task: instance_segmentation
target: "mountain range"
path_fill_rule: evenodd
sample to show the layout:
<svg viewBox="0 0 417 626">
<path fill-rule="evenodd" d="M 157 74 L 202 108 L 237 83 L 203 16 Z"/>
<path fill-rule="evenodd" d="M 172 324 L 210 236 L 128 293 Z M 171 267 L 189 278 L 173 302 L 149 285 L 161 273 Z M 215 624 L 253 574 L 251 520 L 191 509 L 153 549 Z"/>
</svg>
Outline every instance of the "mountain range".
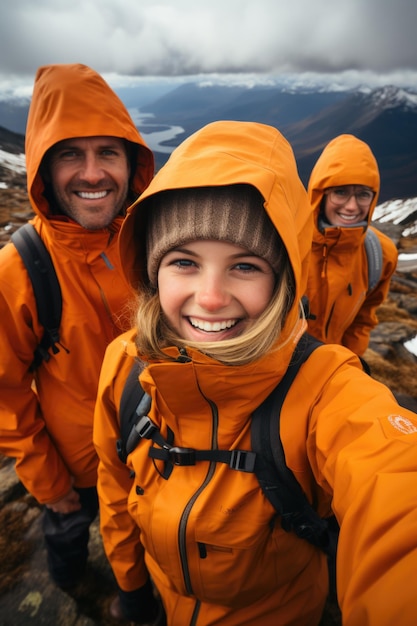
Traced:
<svg viewBox="0 0 417 626">
<path fill-rule="evenodd" d="M 411 91 L 389 86 L 370 91 L 363 88 L 353 91 L 315 92 L 299 89 L 288 91 L 276 86 L 232 87 L 192 83 L 183 85 L 143 108 L 141 112 L 153 114 L 152 122 L 184 127 L 184 134 L 171 141 L 171 145 L 176 145 L 184 138 L 208 122 L 220 119 L 252 120 L 272 125 L 278 128 L 293 146 L 301 178 L 306 185 L 312 168 L 326 144 L 334 137 L 343 133 L 352 133 L 369 144 L 377 159 L 381 174 L 381 186 L 380 201 L 398 198 L 416 197 L 417 190 L 417 94 Z"/>
<path fill-rule="evenodd" d="M 352 91 L 308 89 L 271 84 L 216 84 L 212 82 L 197 81 L 179 85 L 153 100 L 140 91 L 139 87 L 120 90 L 119 95 L 125 103 L 146 140 L 162 129 L 176 128 L 177 132 L 155 147 L 148 141 L 155 154 L 157 169 L 168 159 L 170 150 L 197 129 L 214 120 L 250 120 L 272 125 L 278 128 L 289 141 L 293 147 L 302 181 L 307 184 L 312 167 L 326 144 L 334 137 L 343 133 L 352 133 L 369 144 L 379 164 L 381 176 L 381 189 L 379 201 L 417 197 L 417 91 L 388 86 L 372 90 L 362 86 Z M 22 149 L 29 100 L 4 101 L 0 100 L 0 149 L 15 152 Z"/>
</svg>

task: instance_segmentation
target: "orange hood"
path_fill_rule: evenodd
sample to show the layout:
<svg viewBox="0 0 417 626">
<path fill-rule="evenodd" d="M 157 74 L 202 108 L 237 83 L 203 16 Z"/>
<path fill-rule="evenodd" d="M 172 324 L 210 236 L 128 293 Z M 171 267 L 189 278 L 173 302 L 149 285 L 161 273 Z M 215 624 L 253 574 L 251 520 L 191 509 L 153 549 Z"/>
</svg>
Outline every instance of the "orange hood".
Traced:
<svg viewBox="0 0 417 626">
<path fill-rule="evenodd" d="M 68 64 L 66 65 L 50 65 L 39 68 L 36 75 L 32 99 L 29 111 L 26 133 L 26 144 L 25 148 L 28 190 L 34 211 L 41 217 L 48 215 L 49 205 L 43 194 L 44 183 L 39 172 L 39 167 L 46 152 L 57 142 L 70 138 L 94 136 L 112 136 L 124 139 L 139 147 L 137 156 L 136 169 L 131 179 L 131 189 L 135 196 L 142 192 L 152 178 L 154 169 L 154 161 L 152 152 L 146 145 L 135 126 L 125 106 L 101 76 L 87 66 L 80 64 Z"/>
<path fill-rule="evenodd" d="M 121 230 L 119 242 L 123 269 L 128 280 L 135 290 L 148 282 L 145 259 L 145 223 L 150 204 L 144 201 L 162 191 L 191 187 L 232 185 L 246 183 L 257 188 L 265 200 L 264 207 L 286 247 L 294 273 L 297 292 L 293 310 L 288 319 L 288 327 L 292 329 L 299 315 L 298 301 L 305 292 L 312 233 L 312 214 L 306 192 L 299 178 L 292 148 L 279 131 L 270 126 L 251 122 L 221 121 L 209 124 L 192 135 L 176 148 L 167 162 L 140 197 L 130 208 Z"/>
<path fill-rule="evenodd" d="M 308 188 L 309 198 L 314 211 L 315 222 L 317 226 L 317 219 L 320 212 L 321 203 L 325 189 L 334 186 L 350 185 L 354 184 L 368 186 L 374 191 L 375 195 L 368 214 L 368 225 L 371 221 L 373 212 L 377 203 L 380 186 L 380 178 L 378 164 L 369 146 L 364 142 L 350 134 L 342 134 L 329 142 L 322 152 L 311 173 Z"/>
</svg>

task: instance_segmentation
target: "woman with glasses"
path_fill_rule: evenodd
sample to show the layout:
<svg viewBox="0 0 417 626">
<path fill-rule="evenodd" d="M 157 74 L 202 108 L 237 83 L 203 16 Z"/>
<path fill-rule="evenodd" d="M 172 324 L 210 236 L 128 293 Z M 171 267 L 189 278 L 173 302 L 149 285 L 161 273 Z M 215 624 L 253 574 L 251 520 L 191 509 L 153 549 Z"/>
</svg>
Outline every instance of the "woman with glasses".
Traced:
<svg viewBox="0 0 417 626">
<path fill-rule="evenodd" d="M 309 308 L 309 332 L 324 342 L 344 345 L 360 356 L 364 353 L 368 346 L 371 329 L 378 323 L 376 311 L 387 295 L 391 277 L 396 267 L 398 254 L 396 246 L 391 239 L 371 226 L 372 215 L 377 202 L 380 185 L 379 169 L 375 157 L 367 144 L 352 135 L 344 134 L 333 139 L 324 149 L 312 171 L 308 186 L 308 193 L 314 212 L 314 228 L 307 293 Z M 368 282 L 368 258 L 365 246 L 366 230 L 373 230 L 379 241 L 382 254 L 380 275 L 376 284 L 371 289 Z"/>
</svg>

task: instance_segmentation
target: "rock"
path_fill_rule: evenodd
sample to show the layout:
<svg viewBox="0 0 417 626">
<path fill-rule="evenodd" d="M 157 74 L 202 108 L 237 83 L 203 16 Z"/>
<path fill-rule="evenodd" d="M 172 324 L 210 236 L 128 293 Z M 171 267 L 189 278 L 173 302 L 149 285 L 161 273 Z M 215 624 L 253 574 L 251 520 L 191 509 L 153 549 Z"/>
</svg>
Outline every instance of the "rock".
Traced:
<svg viewBox="0 0 417 626">
<path fill-rule="evenodd" d="M 372 376 L 389 387 L 394 393 L 401 405 L 416 411 L 415 406 L 417 399 L 417 380 L 416 373 L 417 357 L 404 347 L 404 343 L 417 335 L 417 319 L 415 314 L 417 303 L 417 284 L 414 282 L 414 294 L 410 291 L 406 294 L 397 293 L 390 291 L 389 297 L 378 310 L 378 324 L 372 331 L 368 349 L 363 356 L 370 366 Z"/>
<path fill-rule="evenodd" d="M 41 525 L 41 508 L 26 492 L 21 498 L 8 502 L 0 511 L 0 546 L 2 557 L 2 573 L 0 585 L 0 626 L 60 625 L 66 626 L 114 626 L 114 622 L 107 618 L 109 604 L 116 590 L 114 578 L 102 548 L 98 520 L 92 525 L 89 545 L 90 557 L 87 572 L 81 584 L 71 594 L 63 592 L 52 583 L 48 574 Z M 14 471 L 12 464 L 8 463 L 0 471 L 3 478 L 3 472 Z M 16 476 L 15 482 L 19 482 Z"/>
<path fill-rule="evenodd" d="M 391 292 L 390 296 L 393 301 L 400 308 L 405 310 L 412 316 L 417 318 L 417 296 L 409 293 L 397 293 Z M 417 285 L 413 288 L 417 290 Z"/>
<path fill-rule="evenodd" d="M 377 352 L 387 359 L 402 359 L 407 362 L 417 363 L 417 358 L 404 347 L 404 343 L 414 338 L 417 330 L 404 323 L 394 322 L 381 322 L 372 333 L 369 345 L 369 349 L 373 350 Z"/>
<path fill-rule="evenodd" d="M 402 232 L 404 228 L 403 226 L 395 224 L 391 222 L 375 222 L 371 222 L 373 227 L 382 232 L 392 239 L 397 246 L 400 241 Z"/>
</svg>

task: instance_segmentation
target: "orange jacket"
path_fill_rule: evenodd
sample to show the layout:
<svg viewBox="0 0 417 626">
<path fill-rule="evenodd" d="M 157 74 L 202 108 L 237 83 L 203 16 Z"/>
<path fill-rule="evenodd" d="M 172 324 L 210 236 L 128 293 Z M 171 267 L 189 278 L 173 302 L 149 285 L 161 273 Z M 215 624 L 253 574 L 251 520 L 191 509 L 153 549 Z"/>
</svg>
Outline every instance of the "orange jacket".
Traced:
<svg viewBox="0 0 417 626">
<path fill-rule="evenodd" d="M 68 492 L 72 484 L 80 487 L 93 486 L 96 481 L 97 459 L 92 441 L 93 414 L 100 367 L 107 344 L 129 326 L 122 315 L 127 299 L 127 287 L 120 269 L 117 239 L 123 218 L 118 216 L 108 228 L 97 231 L 88 231 L 62 215 L 57 216 L 43 194 L 44 184 L 39 168 L 46 151 L 57 142 L 66 138 L 105 135 L 121 137 L 138 147 L 137 162 L 133 164 L 131 192 L 136 198 L 153 177 L 153 156 L 140 136 L 122 102 L 99 75 L 86 66 L 76 64 L 41 67 L 36 76 L 26 133 L 26 157 L 28 190 L 35 216 L 32 221 L 50 252 L 60 283 L 63 299 L 63 308 L 60 332 L 62 346 L 59 353 L 41 366 L 33 379 L 29 369 L 34 350 L 43 334 L 38 321 L 33 291 L 26 271 L 15 247 L 10 242 L 0 252 L 0 452 L 16 458 L 17 473 L 25 486 L 41 503 L 58 500 Z"/>
<path fill-rule="evenodd" d="M 105 549 L 121 588 L 128 592 L 142 586 L 149 571 L 161 594 L 168 616 L 168 626 L 260 626 L 317 626 L 327 592 L 327 565 L 322 553 L 294 535 L 283 531 L 253 474 L 233 470 L 224 464 L 202 461 L 193 466 L 174 466 L 168 480 L 161 475 L 161 463 L 148 457 L 151 442 L 143 438 L 124 465 L 116 455 L 116 441 L 119 436 L 119 406 L 124 384 L 136 354 L 133 330 L 110 343 L 103 362 L 95 414 L 94 441 L 100 458 L 99 473 L 100 520 Z M 316 503 L 321 515 L 329 514 L 331 502 L 342 525 L 339 550 L 339 593 L 346 626 L 391 626 L 395 623 L 411 626 L 417 618 L 413 580 L 417 559 L 417 542 L 414 533 L 417 522 L 417 415 L 399 407 L 386 387 L 364 374 L 358 358 L 342 346 L 326 345 L 318 348 L 301 368 L 282 409 L 281 432 L 287 462 L 312 502 Z M 160 190 L 196 185 L 249 183 L 257 187 L 265 199 L 265 207 L 287 248 L 295 276 L 298 298 L 304 293 L 312 225 L 311 208 L 298 177 L 290 147 L 276 129 L 256 123 L 218 122 L 190 137 L 176 150 L 129 213 L 123 226 L 120 241 L 124 269 L 134 285 L 143 272 L 143 221 L 150 206 L 142 201 Z M 295 302 L 281 333 L 286 345 L 245 366 L 228 366 L 189 348 L 190 362 L 151 362 L 140 376 L 142 386 L 152 397 L 150 416 L 165 437 L 169 426 L 173 433 L 173 445 L 202 449 L 250 449 L 251 413 L 278 383 L 286 369 L 296 341 L 304 326 Z M 223 140 L 231 132 L 236 139 L 236 149 L 223 148 Z M 166 351 L 175 357 L 179 351 L 173 346 Z"/>
<path fill-rule="evenodd" d="M 364 243 L 367 228 L 371 228 L 372 215 L 377 202 L 380 185 L 378 166 L 369 146 L 352 135 L 341 135 L 330 142 L 323 151 L 312 171 L 309 182 L 308 191 L 314 214 L 314 229 L 307 292 L 311 312 L 316 318 L 308 320 L 308 331 L 323 342 L 342 344 L 361 356 L 368 346 L 371 330 L 379 323 L 375 312 L 388 294 L 390 279 L 396 267 L 398 254 L 396 247 L 390 238 L 373 228 L 381 243 L 383 256 L 381 277 L 377 285 L 368 293 L 368 263 Z M 319 224 L 319 219 L 324 190 L 330 186 L 357 184 L 369 186 L 376 193 L 367 218 L 367 223 L 350 227 L 324 226 Z"/>
</svg>

